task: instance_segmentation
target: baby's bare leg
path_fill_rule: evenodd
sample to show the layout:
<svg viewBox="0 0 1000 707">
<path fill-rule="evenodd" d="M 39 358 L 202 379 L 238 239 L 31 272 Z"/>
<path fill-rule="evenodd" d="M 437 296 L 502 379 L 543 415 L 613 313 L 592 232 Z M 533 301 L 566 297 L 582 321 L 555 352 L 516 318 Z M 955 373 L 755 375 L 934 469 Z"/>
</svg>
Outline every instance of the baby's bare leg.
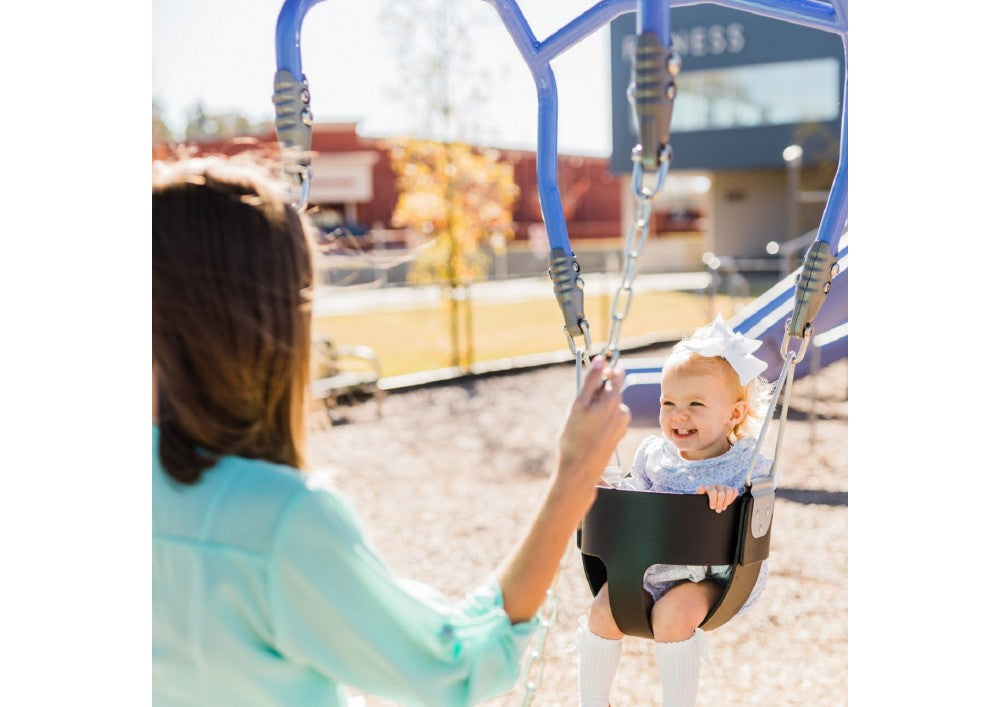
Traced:
<svg viewBox="0 0 1000 707">
<path fill-rule="evenodd" d="M 591 632 L 598 636 L 611 640 L 619 640 L 623 638 L 623 634 L 618 627 L 612 614 L 608 592 L 608 587 L 605 583 L 594 598 L 588 617 L 588 625 Z"/>
<path fill-rule="evenodd" d="M 674 642 L 686 640 L 692 636 L 695 630 L 705 618 L 720 596 L 722 588 L 715 582 L 707 579 L 698 583 L 683 582 L 671 588 L 654 604 L 651 615 L 654 637 L 657 642 Z"/>
</svg>

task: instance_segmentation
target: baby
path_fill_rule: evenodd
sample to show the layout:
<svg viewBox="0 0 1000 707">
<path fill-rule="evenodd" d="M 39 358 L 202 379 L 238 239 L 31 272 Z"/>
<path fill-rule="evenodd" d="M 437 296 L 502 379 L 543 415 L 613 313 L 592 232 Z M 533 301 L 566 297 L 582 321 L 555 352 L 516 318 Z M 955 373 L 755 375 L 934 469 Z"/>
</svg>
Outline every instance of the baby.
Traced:
<svg viewBox="0 0 1000 707">
<path fill-rule="evenodd" d="M 662 434 L 645 438 L 638 448 L 630 474 L 622 487 L 643 491 L 707 495 L 709 508 L 722 513 L 744 490 L 744 483 L 773 387 L 758 377 L 768 365 L 752 355 L 762 343 L 735 333 L 720 317 L 677 344 L 663 366 L 659 421 Z M 654 599 L 651 618 L 665 705 L 694 705 L 697 692 L 702 631 L 698 628 L 718 599 L 731 574 L 731 566 L 684 566 L 656 564 L 646 570 L 643 587 Z M 607 584 L 595 596 L 585 627 L 581 625 L 579 679 L 581 707 L 608 706 L 611 686 L 621 652 L 621 633 L 611 613 Z M 757 602 L 768 575 L 765 560 L 750 597 L 738 613 L 743 613 Z M 751 479 L 766 477 L 772 462 L 759 455 Z"/>
</svg>

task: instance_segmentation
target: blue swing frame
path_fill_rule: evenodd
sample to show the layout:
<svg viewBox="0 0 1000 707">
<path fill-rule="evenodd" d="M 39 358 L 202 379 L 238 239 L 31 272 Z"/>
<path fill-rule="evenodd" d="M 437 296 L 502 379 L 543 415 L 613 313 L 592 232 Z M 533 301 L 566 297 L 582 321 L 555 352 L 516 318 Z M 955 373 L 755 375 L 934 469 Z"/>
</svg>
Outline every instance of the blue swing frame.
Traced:
<svg viewBox="0 0 1000 707">
<path fill-rule="evenodd" d="M 551 251 L 576 265 L 561 204 L 557 178 L 558 136 L 558 105 L 557 82 L 550 63 L 572 46 L 624 13 L 636 11 L 637 33 L 654 32 L 664 47 L 670 47 L 670 8 L 701 4 L 707 0 L 601 0 L 540 42 L 535 36 L 516 0 L 483 0 L 493 6 L 535 79 L 538 102 L 537 181 L 540 202 Z M 847 60 L 848 0 L 710 0 L 714 4 L 840 35 L 844 48 L 845 65 L 839 163 L 817 233 L 816 244 L 825 244 L 827 252 L 836 253 L 848 217 L 848 145 Z M 276 129 L 283 146 L 304 156 L 310 150 L 312 117 L 309 108 L 308 87 L 301 63 L 301 27 L 307 11 L 320 0 L 284 0 L 276 26 L 277 73 L 275 81 Z M 821 302 L 821 298 L 804 314 L 803 287 L 799 289 L 791 333 L 802 339 Z M 584 323 L 581 293 L 575 305 L 562 305 L 569 337 L 580 334 Z M 304 207 L 308 194 L 308 180 L 298 179 L 304 183 L 299 206 Z M 308 157 L 299 157 L 300 171 L 311 173 Z M 742 331 L 755 325 L 754 317 L 739 324 Z M 576 278 L 570 268 L 565 276 Z"/>
<path fill-rule="evenodd" d="M 537 178 L 540 202 L 550 245 L 550 272 L 566 324 L 565 329 L 579 364 L 583 352 L 574 346 L 573 336 L 584 334 L 589 355 L 589 328 L 583 315 L 582 280 L 569 240 L 557 184 L 557 129 L 558 97 L 551 61 L 614 18 L 635 10 L 637 33 L 655 44 L 657 62 L 644 58 L 645 65 L 669 72 L 670 8 L 698 4 L 704 0 L 601 0 L 541 42 L 535 37 L 515 0 L 484 0 L 494 7 L 533 75 L 538 93 Z M 792 317 L 787 320 L 781 354 L 785 362 L 778 386 L 801 358 L 811 337 L 812 323 L 838 271 L 835 257 L 847 220 L 848 167 L 847 94 L 847 0 L 711 0 L 714 4 L 839 34 L 844 45 L 845 65 L 839 163 L 813 246 L 807 254 L 798 281 L 785 298 L 796 297 Z M 318 0 L 284 0 L 276 30 L 277 67 L 274 98 L 278 139 L 295 161 L 285 166 L 303 185 L 298 207 L 307 205 L 312 121 L 307 83 L 301 67 L 300 36 L 304 15 Z M 715 534 L 724 560 L 735 553 L 733 578 L 703 624 L 705 631 L 724 624 L 742 606 L 756 580 L 760 564 L 768 556 L 774 492 L 773 480 L 751 485 L 741 499 L 738 525 Z M 661 494 L 616 494 L 612 489 L 599 489 L 599 498 L 581 526 L 578 541 L 585 560 L 604 566 L 599 557 L 628 556 L 632 547 L 604 547 L 606 541 L 630 537 L 630 533 L 605 533 L 603 528 L 630 519 L 678 517 L 684 503 L 691 506 L 692 520 L 703 531 L 710 514 L 696 496 Z M 648 615 L 650 597 L 641 591 L 640 573 L 615 562 L 608 571 L 586 571 L 593 590 L 604 580 L 619 587 L 612 590 L 612 611 L 623 632 L 652 638 Z M 664 145 L 636 145 L 633 182 L 639 195 L 646 175 L 655 172 L 660 186 L 669 163 L 669 120 L 673 97 L 665 85 L 664 89 L 666 109 L 640 116 L 640 134 L 660 140 Z M 651 512 L 637 512 L 635 502 L 623 508 L 601 501 L 601 491 L 606 500 L 639 500 L 657 505 Z M 741 322 L 740 332 L 754 326 L 754 317 Z M 800 340 L 798 351 L 787 350 L 792 337 Z M 648 566 L 648 557 L 637 555 L 637 567 Z M 602 509 L 611 508 L 610 520 L 598 518 Z M 698 557 L 679 564 L 705 564 Z M 664 502 L 672 505 L 670 513 L 662 513 Z M 676 533 L 658 532 L 657 538 L 670 537 Z M 735 517 L 731 508 L 721 516 Z M 667 57 L 667 68 L 658 60 Z"/>
</svg>

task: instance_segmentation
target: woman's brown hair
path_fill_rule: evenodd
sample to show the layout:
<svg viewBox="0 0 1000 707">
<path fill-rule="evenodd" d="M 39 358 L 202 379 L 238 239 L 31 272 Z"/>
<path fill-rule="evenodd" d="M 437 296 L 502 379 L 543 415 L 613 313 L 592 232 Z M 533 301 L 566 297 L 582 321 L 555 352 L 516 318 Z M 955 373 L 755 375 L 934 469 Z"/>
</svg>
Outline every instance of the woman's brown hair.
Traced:
<svg viewBox="0 0 1000 707">
<path fill-rule="evenodd" d="M 159 451 L 164 470 L 179 482 L 193 484 L 224 454 L 260 459 L 300 468 L 304 467 L 306 393 L 309 380 L 313 270 L 307 223 L 285 199 L 283 191 L 263 169 L 207 157 L 155 166 L 152 198 L 152 346 L 159 430 Z"/>
</svg>

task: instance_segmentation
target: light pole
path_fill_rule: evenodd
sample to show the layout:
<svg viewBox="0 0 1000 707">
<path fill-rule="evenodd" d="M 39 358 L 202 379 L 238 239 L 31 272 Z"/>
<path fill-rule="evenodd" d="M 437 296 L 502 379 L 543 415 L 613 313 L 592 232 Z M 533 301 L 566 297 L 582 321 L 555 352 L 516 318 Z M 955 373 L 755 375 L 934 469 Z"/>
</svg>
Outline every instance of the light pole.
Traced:
<svg viewBox="0 0 1000 707">
<path fill-rule="evenodd" d="M 494 256 L 494 279 L 503 281 L 507 278 L 507 238 L 501 233 L 492 233 L 489 238 L 489 244 Z"/>
<path fill-rule="evenodd" d="M 800 199 L 801 171 L 803 152 L 802 147 L 796 144 L 791 144 L 784 149 L 782 155 L 788 171 L 788 241 L 800 236 Z"/>
</svg>

